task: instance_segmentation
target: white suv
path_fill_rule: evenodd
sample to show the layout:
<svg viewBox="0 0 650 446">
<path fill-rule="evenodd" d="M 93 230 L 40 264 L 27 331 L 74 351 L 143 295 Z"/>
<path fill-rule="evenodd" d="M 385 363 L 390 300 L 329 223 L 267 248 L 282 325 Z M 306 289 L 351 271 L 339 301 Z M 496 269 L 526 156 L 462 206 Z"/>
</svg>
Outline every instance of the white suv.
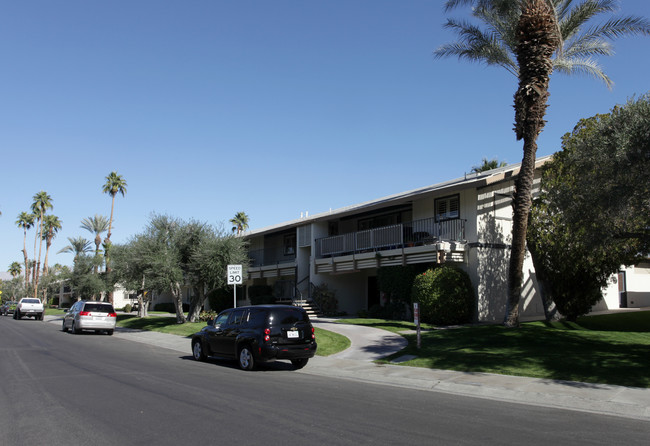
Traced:
<svg viewBox="0 0 650 446">
<path fill-rule="evenodd" d="M 106 302 L 88 301 L 78 301 L 71 307 L 65 315 L 63 320 L 62 331 L 67 332 L 69 328 L 74 334 L 79 334 L 84 330 L 92 330 L 96 332 L 104 331 L 109 335 L 113 334 L 116 324 L 116 314 L 112 304 Z"/>
</svg>

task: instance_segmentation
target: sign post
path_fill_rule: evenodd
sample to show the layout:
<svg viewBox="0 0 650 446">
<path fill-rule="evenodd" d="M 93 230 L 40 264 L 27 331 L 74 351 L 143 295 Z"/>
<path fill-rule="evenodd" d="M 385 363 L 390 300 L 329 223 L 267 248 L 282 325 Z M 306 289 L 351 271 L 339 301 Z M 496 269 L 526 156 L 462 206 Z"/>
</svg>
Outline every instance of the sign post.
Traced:
<svg viewBox="0 0 650 446">
<path fill-rule="evenodd" d="M 236 286 L 243 284 L 243 270 L 242 265 L 227 265 L 227 285 L 233 285 L 233 308 L 236 308 Z"/>
<path fill-rule="evenodd" d="M 416 326 L 417 338 L 417 348 L 420 349 L 421 345 L 421 331 L 420 320 L 419 305 L 418 301 L 413 303 L 414 315 L 414 322 Z"/>
</svg>

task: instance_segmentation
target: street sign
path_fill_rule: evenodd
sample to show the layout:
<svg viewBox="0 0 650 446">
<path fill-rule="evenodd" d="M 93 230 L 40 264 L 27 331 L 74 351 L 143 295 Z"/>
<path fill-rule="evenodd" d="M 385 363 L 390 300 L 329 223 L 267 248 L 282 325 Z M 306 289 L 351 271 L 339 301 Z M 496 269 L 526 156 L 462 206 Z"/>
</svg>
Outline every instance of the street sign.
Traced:
<svg viewBox="0 0 650 446">
<path fill-rule="evenodd" d="M 242 265 L 227 265 L 227 285 L 239 285 L 243 284 L 243 270 Z"/>
</svg>

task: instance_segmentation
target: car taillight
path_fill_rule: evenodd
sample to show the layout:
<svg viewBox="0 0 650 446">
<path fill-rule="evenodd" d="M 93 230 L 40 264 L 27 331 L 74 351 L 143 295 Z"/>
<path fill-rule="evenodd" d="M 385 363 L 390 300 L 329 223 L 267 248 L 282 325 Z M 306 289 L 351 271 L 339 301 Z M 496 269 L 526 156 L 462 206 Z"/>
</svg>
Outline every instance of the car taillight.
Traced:
<svg viewBox="0 0 650 446">
<path fill-rule="evenodd" d="M 81 316 L 90 316 L 90 312 L 84 311 L 80 311 L 79 314 Z"/>
<path fill-rule="evenodd" d="M 108 317 L 115 317 L 117 316 L 115 312 L 111 312 L 113 313 L 108 313 Z"/>
<path fill-rule="evenodd" d="M 312 334 L 312 339 L 315 339 L 315 331 L 314 327 L 311 328 Z"/>
<path fill-rule="evenodd" d="M 266 342 L 270 341 L 270 335 L 271 331 L 270 328 L 265 328 L 264 333 L 264 341 Z"/>
</svg>

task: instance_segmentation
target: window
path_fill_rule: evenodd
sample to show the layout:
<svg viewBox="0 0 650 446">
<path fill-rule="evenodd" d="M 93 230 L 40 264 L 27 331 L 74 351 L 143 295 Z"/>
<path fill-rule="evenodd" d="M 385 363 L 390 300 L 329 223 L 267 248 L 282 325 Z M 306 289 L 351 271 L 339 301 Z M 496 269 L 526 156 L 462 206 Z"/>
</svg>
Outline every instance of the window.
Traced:
<svg viewBox="0 0 650 446">
<path fill-rule="evenodd" d="M 460 217 L 459 208 L 459 195 L 452 196 L 440 198 L 435 200 L 435 213 L 436 221 L 442 221 L 451 219 L 455 219 Z"/>
<path fill-rule="evenodd" d="M 295 254 L 296 244 L 296 235 L 294 234 L 288 234 L 284 236 L 284 255 L 293 255 Z"/>
</svg>

